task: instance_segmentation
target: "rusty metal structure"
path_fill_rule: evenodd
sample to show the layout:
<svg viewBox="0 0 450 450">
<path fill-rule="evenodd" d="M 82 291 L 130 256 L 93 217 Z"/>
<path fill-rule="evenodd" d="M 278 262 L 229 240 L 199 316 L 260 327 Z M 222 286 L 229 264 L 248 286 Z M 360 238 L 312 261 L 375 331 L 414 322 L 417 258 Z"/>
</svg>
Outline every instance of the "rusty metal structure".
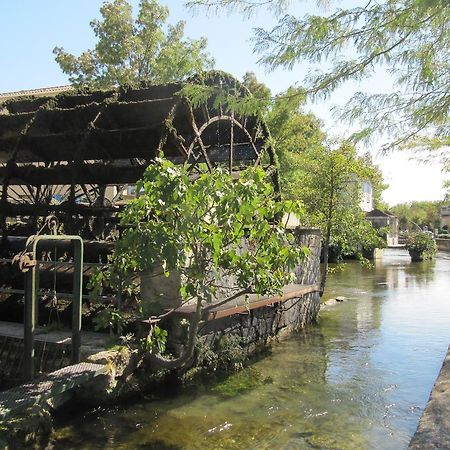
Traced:
<svg viewBox="0 0 450 450">
<path fill-rule="evenodd" d="M 82 92 L 71 91 L 53 97 L 15 98 L 0 105 L 0 232 L 4 248 L 8 236 L 16 234 L 33 235 L 39 228 L 40 220 L 50 214 L 55 215 L 64 226 L 65 232 L 80 234 L 86 239 L 105 239 L 110 224 L 114 224 L 123 203 L 123 198 L 141 176 L 148 165 L 160 153 L 177 164 L 187 164 L 192 175 L 212 170 L 217 165 L 225 166 L 233 174 L 245 166 L 262 164 L 264 155 L 266 164 L 275 165 L 271 148 L 265 148 L 268 133 L 263 123 L 254 115 L 239 115 L 217 103 L 214 95 L 196 108 L 180 93 L 184 85 L 180 83 L 138 88 L 121 88 L 108 91 Z M 245 89 L 237 80 L 221 72 L 213 72 L 206 76 L 193 78 L 190 83 L 228 91 L 233 95 L 246 95 Z"/>
</svg>

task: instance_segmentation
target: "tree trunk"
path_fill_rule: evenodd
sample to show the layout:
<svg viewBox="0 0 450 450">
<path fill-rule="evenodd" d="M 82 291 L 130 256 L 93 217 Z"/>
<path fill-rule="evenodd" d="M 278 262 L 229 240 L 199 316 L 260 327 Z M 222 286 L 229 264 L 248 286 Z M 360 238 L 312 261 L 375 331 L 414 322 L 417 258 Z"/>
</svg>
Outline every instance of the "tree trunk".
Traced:
<svg viewBox="0 0 450 450">
<path fill-rule="evenodd" d="M 166 369 L 171 370 L 179 368 L 191 361 L 193 357 L 196 343 L 199 324 L 202 314 L 202 310 L 201 306 L 202 302 L 201 299 L 197 299 L 197 303 L 196 310 L 191 320 L 189 327 L 187 348 L 185 350 L 178 358 L 170 359 L 165 358 L 160 355 L 148 353 L 145 358 L 157 369 Z"/>
<path fill-rule="evenodd" d="M 333 216 L 334 196 L 334 184 L 331 189 L 330 200 L 328 206 L 327 224 L 324 245 L 324 264 L 323 273 L 321 278 L 320 291 L 320 297 L 322 297 L 324 292 L 327 276 L 329 261 L 329 249 L 331 237 L 332 223 Z"/>
<path fill-rule="evenodd" d="M 330 227 L 328 227 L 324 243 L 324 247 L 323 256 L 324 260 L 323 271 L 321 279 L 320 290 L 320 296 L 322 297 L 325 287 L 327 276 L 329 261 L 329 253 L 330 237 L 331 233 Z"/>
</svg>

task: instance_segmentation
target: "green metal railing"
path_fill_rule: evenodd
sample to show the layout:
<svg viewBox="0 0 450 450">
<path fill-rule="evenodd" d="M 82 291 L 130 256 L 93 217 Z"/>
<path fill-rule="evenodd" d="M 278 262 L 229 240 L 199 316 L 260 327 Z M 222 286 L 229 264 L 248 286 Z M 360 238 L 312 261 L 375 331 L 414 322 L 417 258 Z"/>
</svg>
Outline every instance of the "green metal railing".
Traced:
<svg viewBox="0 0 450 450">
<path fill-rule="evenodd" d="M 25 250 L 19 258 L 19 265 L 25 274 L 24 331 L 24 376 L 25 380 L 32 380 L 34 376 L 34 339 L 37 310 L 37 300 L 39 292 L 39 267 L 40 261 L 37 260 L 37 253 L 38 245 L 44 241 L 56 241 L 69 240 L 74 243 L 73 264 L 74 268 L 73 281 L 72 324 L 72 364 L 79 363 L 80 359 L 81 333 L 81 321 L 83 266 L 83 254 L 84 250 L 82 237 L 73 235 L 32 235 L 27 240 Z"/>
</svg>

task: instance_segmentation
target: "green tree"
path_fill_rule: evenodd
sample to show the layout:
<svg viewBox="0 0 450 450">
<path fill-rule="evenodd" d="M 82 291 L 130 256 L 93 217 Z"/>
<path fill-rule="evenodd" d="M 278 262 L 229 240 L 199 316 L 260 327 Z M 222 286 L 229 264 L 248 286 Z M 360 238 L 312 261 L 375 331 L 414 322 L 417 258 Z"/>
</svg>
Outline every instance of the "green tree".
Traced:
<svg viewBox="0 0 450 450">
<path fill-rule="evenodd" d="M 306 99 L 303 89 L 291 87 L 285 92 L 275 97 L 272 104 L 264 113 L 264 117 L 271 133 L 271 144 L 274 148 L 278 157 L 282 197 L 302 202 L 306 208 L 301 223 L 319 227 L 322 231 L 325 266 L 322 278 L 322 291 L 325 285 L 331 247 L 338 250 L 339 256 L 356 255 L 363 259 L 362 250 L 372 250 L 376 247 L 383 247 L 385 243 L 382 237 L 365 218 L 365 214 L 361 209 L 363 181 L 372 184 L 374 205 L 383 209 L 387 209 L 381 198 L 381 194 L 387 186 L 384 182 L 381 171 L 373 162 L 369 153 L 359 157 L 354 146 L 344 142 L 336 148 L 326 142 L 326 134 L 319 119 L 312 114 L 301 111 Z M 266 92 L 253 73 L 247 85 L 251 92 L 256 94 Z"/>
<path fill-rule="evenodd" d="M 281 68 L 292 69 L 297 62 L 326 63 L 329 68 L 322 72 L 310 71 L 304 82 L 308 92 L 311 96 L 324 98 L 349 79 L 358 80 L 371 76 L 377 66 L 383 66 L 394 77 L 395 91 L 389 93 L 369 94 L 361 92 L 355 93 L 345 108 L 342 117 L 352 122 L 359 118 L 364 124 L 364 128 L 353 137 L 358 138 L 367 138 L 378 132 L 390 138 L 384 147 L 403 146 L 423 146 L 434 151 L 450 144 L 449 114 L 450 102 L 450 9 L 447 0 L 388 0 L 384 2 L 369 1 L 351 8 L 339 8 L 327 15 L 307 15 L 299 18 L 289 14 L 282 15 L 277 26 L 270 30 L 255 29 L 255 50 L 261 54 L 261 62 L 270 69 Z M 213 8 L 228 7 L 249 14 L 259 6 L 271 7 L 279 12 L 285 11 L 289 0 L 189 0 L 187 5 Z M 447 154 L 444 147 L 444 159 Z"/>
<path fill-rule="evenodd" d="M 399 219 L 400 228 L 404 230 L 414 231 L 418 231 L 419 228 L 424 229 L 426 226 L 430 231 L 440 227 L 440 208 L 443 202 L 441 201 L 415 201 L 413 202 L 405 203 L 396 205 L 391 208 L 390 212 L 398 217 Z"/>
<path fill-rule="evenodd" d="M 54 47 L 55 59 L 65 74 L 69 75 L 69 81 L 76 86 L 88 85 L 97 88 L 106 88 L 117 85 L 125 85 L 140 81 L 149 81 L 155 83 L 164 83 L 183 79 L 193 74 L 212 67 L 213 61 L 205 51 L 206 39 L 193 40 L 184 38 L 184 22 L 179 22 L 173 26 L 169 24 L 167 34 L 164 29 L 169 13 L 168 8 L 159 4 L 156 0 L 140 0 L 138 15 L 134 20 L 131 5 L 125 0 L 112 0 L 104 3 L 100 9 L 102 19 L 90 21 L 91 26 L 98 40 L 93 50 L 87 50 L 79 56 L 72 55 L 61 47 Z"/>
<path fill-rule="evenodd" d="M 283 197 L 293 199 L 298 198 L 298 187 L 301 182 L 302 166 L 306 153 L 312 154 L 314 150 L 322 147 L 326 135 L 322 128 L 322 122 L 311 113 L 306 113 L 301 110 L 304 103 L 304 97 L 298 95 L 298 89 L 290 88 L 285 92 L 276 97 L 273 105 L 265 118 L 272 136 L 272 144 L 278 157 L 279 162 L 280 180 Z"/>
<path fill-rule="evenodd" d="M 360 250 L 368 250 L 385 245 L 377 232 L 366 219 L 360 205 L 362 197 L 362 182 L 367 181 L 372 184 L 374 201 L 377 207 L 385 207 L 380 196 L 385 187 L 380 169 L 373 162 L 369 154 L 359 157 L 354 146 L 344 143 L 335 148 L 326 143 L 326 136 L 319 119 L 312 114 L 303 112 L 302 108 L 305 102 L 304 89 L 291 87 L 285 92 L 275 97 L 272 104 L 265 113 L 264 117 L 271 133 L 271 144 L 278 155 L 282 197 L 299 201 L 305 205 L 305 213 L 302 218 L 303 223 L 319 227 L 322 231 L 325 262 L 325 272 L 322 278 L 322 290 L 325 285 L 329 251 L 330 247 L 336 248 L 344 255 L 362 255 Z M 263 87 L 253 75 L 247 85 L 252 93 L 264 93 Z"/>
<path fill-rule="evenodd" d="M 305 217 L 310 225 L 319 227 L 322 231 L 323 239 L 324 272 L 322 278 L 322 290 L 325 286 L 329 260 L 330 248 L 335 247 L 339 249 L 342 255 L 350 255 L 355 254 L 362 257 L 361 249 L 371 249 L 383 245 L 376 231 L 365 218 L 365 214 L 361 209 L 360 204 L 362 196 L 362 182 L 372 179 L 374 169 L 366 164 L 365 160 L 358 156 L 354 146 L 345 142 L 336 147 L 326 144 L 300 154 L 298 159 L 297 178 L 295 197 L 304 203 L 305 211 Z"/>
<path fill-rule="evenodd" d="M 271 137 L 270 143 L 275 150 L 278 158 L 281 183 L 283 197 L 294 199 L 295 186 L 297 182 L 297 175 L 296 170 L 299 163 L 298 156 L 317 147 L 322 145 L 326 137 L 325 132 L 321 129 L 322 125 L 321 121 L 312 113 L 305 113 L 302 109 L 306 101 L 303 88 L 290 87 L 287 91 L 275 96 L 272 101 L 265 104 L 260 104 L 260 113 L 268 126 Z M 247 72 L 243 79 L 243 83 L 249 90 L 252 95 L 258 99 L 270 99 L 272 95 L 270 89 L 263 83 L 259 82 L 253 72 Z"/>
<path fill-rule="evenodd" d="M 246 72 L 243 78 L 243 83 L 254 97 L 259 98 L 266 99 L 270 99 L 272 95 L 270 88 L 265 85 L 265 84 L 258 81 L 256 76 L 254 72 Z"/>
<path fill-rule="evenodd" d="M 155 354 L 149 357 L 153 363 L 162 368 L 175 368 L 186 364 L 192 357 L 196 340 L 199 323 L 203 314 L 214 306 L 230 301 L 235 298 L 252 293 L 261 295 L 279 292 L 284 285 L 292 281 L 293 269 L 305 255 L 305 250 L 296 245 L 293 236 L 286 232 L 284 222 L 274 220 L 286 213 L 301 214 L 298 203 L 290 201 L 278 201 L 271 184 L 265 181 L 267 174 L 260 168 L 246 169 L 237 181 L 230 174 L 220 169 L 200 176 L 194 183 L 190 178 L 186 167 L 176 167 L 168 160 L 156 159 L 147 169 L 137 188 L 142 194 L 127 205 L 121 217 L 121 223 L 126 228 L 121 239 L 117 242 L 108 272 L 98 272 L 93 283 L 98 290 L 106 281 L 118 289 L 123 289 L 125 280 L 132 280 L 135 273 L 150 270 L 156 266 L 162 266 L 167 276 L 174 272 L 179 273 L 181 281 L 180 294 L 184 302 L 193 302 L 195 310 L 189 326 L 187 345 L 182 354 L 175 358 L 162 357 L 159 353 L 163 345 L 164 334 L 156 327 L 148 338 L 148 346 Z M 228 286 L 223 294 L 224 285 Z"/>
</svg>

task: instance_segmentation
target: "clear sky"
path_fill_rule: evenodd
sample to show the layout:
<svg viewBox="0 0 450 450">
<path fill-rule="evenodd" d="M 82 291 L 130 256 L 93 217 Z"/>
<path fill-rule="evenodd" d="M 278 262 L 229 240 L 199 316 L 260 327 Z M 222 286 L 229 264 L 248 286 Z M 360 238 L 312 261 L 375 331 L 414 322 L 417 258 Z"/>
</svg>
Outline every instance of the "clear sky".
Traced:
<svg viewBox="0 0 450 450">
<path fill-rule="evenodd" d="M 100 0 L 2 0 L 0 4 L 0 92 L 4 92 L 68 84 L 67 79 L 54 60 L 52 49 L 56 46 L 61 46 L 71 53 L 78 54 L 95 45 L 95 37 L 89 25 L 90 20 L 99 16 Z M 301 82 L 304 76 L 312 67 L 298 64 L 292 71 L 278 70 L 268 74 L 257 62 L 259 56 L 254 54 L 251 40 L 253 27 L 272 27 L 277 20 L 263 9 L 250 19 L 236 14 L 205 15 L 204 11 L 194 15 L 183 6 L 184 0 L 162 0 L 171 10 L 170 22 L 186 20 L 186 36 L 194 38 L 205 36 L 208 40 L 208 49 L 216 61 L 217 68 L 227 71 L 240 78 L 248 71 L 255 72 L 259 80 L 265 83 L 277 94 L 293 84 Z M 370 149 L 382 170 L 389 187 L 384 196 L 389 205 L 415 200 L 439 200 L 443 197 L 442 185 L 443 177 L 438 164 L 423 165 L 411 160 L 407 153 L 397 153 L 382 157 L 377 156 L 381 141 L 373 143 Z M 331 113 L 332 105 L 344 105 L 354 91 L 367 90 L 374 92 L 382 92 L 392 88 L 391 79 L 382 70 L 378 70 L 372 79 L 361 83 L 349 83 L 338 90 L 326 101 L 306 106 L 323 120 L 329 134 L 346 136 L 350 130 L 346 124 L 336 122 Z M 315 2 L 296 2 L 290 11 L 297 15 L 314 12 Z M 139 0 L 129 0 L 135 6 Z M 344 5 L 345 1 L 338 4 Z"/>
</svg>

